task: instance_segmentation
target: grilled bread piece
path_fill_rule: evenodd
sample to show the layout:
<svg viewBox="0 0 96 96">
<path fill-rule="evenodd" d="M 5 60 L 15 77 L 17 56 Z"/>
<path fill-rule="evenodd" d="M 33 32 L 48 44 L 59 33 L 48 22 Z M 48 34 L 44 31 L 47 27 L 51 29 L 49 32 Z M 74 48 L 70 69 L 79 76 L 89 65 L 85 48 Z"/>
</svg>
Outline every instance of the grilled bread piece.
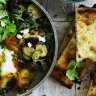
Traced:
<svg viewBox="0 0 96 96">
<path fill-rule="evenodd" d="M 58 59 L 59 59 L 62 53 L 66 47 L 68 43 L 71 39 L 73 35 L 74 33 L 75 35 L 75 22 L 72 22 L 72 23 L 69 28 L 68 32 L 66 32 L 64 39 L 59 49 L 58 55 Z"/>
<path fill-rule="evenodd" d="M 73 81 L 71 80 L 67 77 L 66 76 L 66 72 L 62 71 L 60 68 L 61 67 L 55 66 L 51 74 L 51 77 L 55 79 L 57 81 L 62 85 L 70 89 L 71 89 L 72 85 L 73 85 Z"/>
<path fill-rule="evenodd" d="M 67 71 L 68 67 L 68 63 L 69 64 L 71 60 L 75 60 L 76 58 L 76 39 L 74 33 L 71 39 L 67 45 L 65 49 L 62 53 L 60 57 L 57 61 L 57 66 L 59 66 L 60 67 L 62 71 Z"/>
<path fill-rule="evenodd" d="M 82 79 L 84 76 L 89 66 L 95 61 L 96 61 L 96 37 L 95 39 L 96 35 L 96 8 L 94 4 L 93 8 L 88 7 L 84 6 L 79 6 L 81 7 L 77 8 L 76 13 L 76 43 L 77 41 L 76 47 L 77 45 L 76 60 L 79 61 L 83 61 L 84 63 L 84 67 L 81 71 L 80 69 L 81 72 L 80 73 L 79 79 Z"/>
<path fill-rule="evenodd" d="M 83 7 L 85 6 L 79 8 L 76 10 L 76 31 L 75 29 L 75 25 L 74 25 L 75 23 L 73 24 L 72 25 L 69 29 L 70 29 L 66 36 L 65 37 L 63 42 L 59 50 L 59 53 L 56 66 L 54 68 L 53 72 L 51 73 L 51 77 L 55 78 L 58 82 L 65 86 L 69 88 L 71 88 L 73 84 L 73 81 L 71 80 L 67 77 L 66 76 L 66 72 L 68 69 L 68 65 L 71 60 L 83 61 L 84 66 L 83 67 L 83 68 L 76 69 L 77 73 L 78 71 L 79 79 L 82 80 L 82 79 L 86 73 L 89 67 L 96 58 L 96 50 L 95 52 L 96 41 L 95 36 L 96 38 L 96 27 L 95 29 L 96 25 L 94 19 L 96 19 L 96 14 L 95 14 L 96 12 L 95 11 L 96 9 L 91 8 L 87 7 Z M 92 36 L 94 37 L 91 37 Z"/>
<path fill-rule="evenodd" d="M 69 33 L 68 31 L 67 33 L 59 50 L 59 55 L 58 56 L 57 63 L 54 68 L 52 74 L 51 72 L 51 77 L 55 78 L 58 82 L 64 86 L 68 87 L 66 88 L 71 88 L 73 84 L 73 81 L 71 80 L 67 77 L 66 76 L 66 71 L 68 66 L 68 62 L 70 62 L 70 59 L 69 58 L 75 57 L 73 56 L 71 57 L 71 53 L 72 55 L 74 54 L 75 56 L 76 51 L 75 53 L 76 50 L 73 52 L 71 52 L 70 57 L 69 56 L 69 52 L 75 48 L 76 49 L 75 46 L 76 43 L 75 42 L 76 38 L 75 40 L 75 34 L 74 36 L 75 31 L 73 30 L 75 29 L 74 26 L 75 28 L 74 24 L 72 24 L 69 29 Z"/>
<path fill-rule="evenodd" d="M 88 58 L 92 60 L 92 61 L 96 61 L 96 8 L 82 7 L 81 7 L 77 9 L 76 14 L 76 35 L 77 41 L 76 39 L 77 43 L 77 50 L 76 57 L 77 61 L 82 61 L 84 59 Z"/>
<path fill-rule="evenodd" d="M 73 84 L 73 81 L 69 79 L 66 75 L 66 72 L 68 68 L 68 65 L 71 60 L 75 60 L 76 58 L 76 43 L 75 30 L 74 32 L 75 25 L 74 27 L 72 23 L 72 27 L 71 25 L 69 33 L 67 33 L 65 39 L 64 37 L 64 41 L 61 46 L 62 48 L 60 48 L 59 55 L 59 56 L 56 63 L 57 63 L 54 68 L 52 74 L 51 72 L 51 77 L 55 78 L 58 82 L 64 86 L 68 87 L 66 88 L 71 88 Z M 79 79 L 82 80 L 82 79 L 86 73 L 87 70 L 91 63 L 91 60 L 89 59 L 85 59 L 84 61 L 83 59 L 84 65 L 85 66 L 81 69 L 77 69 L 78 75 L 79 73 Z M 63 51 L 60 50 L 62 49 Z"/>
</svg>

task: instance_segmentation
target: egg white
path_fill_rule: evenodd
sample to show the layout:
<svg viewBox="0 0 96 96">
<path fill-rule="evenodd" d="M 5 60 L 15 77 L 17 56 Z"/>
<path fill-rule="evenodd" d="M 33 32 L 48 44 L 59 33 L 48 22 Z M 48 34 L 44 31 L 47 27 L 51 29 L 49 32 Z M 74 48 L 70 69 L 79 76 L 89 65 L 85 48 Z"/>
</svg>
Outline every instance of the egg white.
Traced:
<svg viewBox="0 0 96 96">
<path fill-rule="evenodd" d="M 3 76 L 8 74 L 13 73 L 13 74 L 17 72 L 17 70 L 15 66 L 14 65 L 13 58 L 12 54 L 13 56 L 14 52 L 7 49 L 1 49 L 0 47 L 0 55 L 4 54 L 5 56 L 4 55 L 5 61 L 1 63 L 1 74 L 0 75 Z"/>
</svg>

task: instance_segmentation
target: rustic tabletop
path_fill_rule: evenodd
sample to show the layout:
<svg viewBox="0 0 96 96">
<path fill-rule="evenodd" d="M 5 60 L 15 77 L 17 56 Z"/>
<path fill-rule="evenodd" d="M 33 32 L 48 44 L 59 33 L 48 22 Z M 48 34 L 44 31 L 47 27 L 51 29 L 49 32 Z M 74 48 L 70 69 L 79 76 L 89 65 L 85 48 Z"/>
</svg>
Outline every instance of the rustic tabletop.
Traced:
<svg viewBox="0 0 96 96">
<path fill-rule="evenodd" d="M 74 85 L 71 90 L 66 88 L 63 86 L 59 84 L 56 81 L 49 77 L 40 87 L 33 91 L 34 92 L 29 95 L 30 96 L 86 96 L 87 90 L 89 89 L 87 89 L 89 85 L 88 81 L 86 85 L 85 83 L 87 82 L 80 84 L 82 85 L 74 84 Z M 55 25 L 55 27 L 57 31 L 58 39 L 58 41 L 59 47 L 62 42 L 65 32 L 67 32 L 67 30 L 72 20 L 72 18 L 71 17 L 67 18 L 65 13 L 64 11 L 64 7 L 62 3 L 61 4 L 59 0 L 36 0 L 40 3 L 41 3 L 48 12 L 53 20 Z M 76 7 L 81 4 L 83 4 L 89 6 L 93 6 L 96 2 L 96 0 L 88 0 L 78 3 L 75 4 Z M 84 88 L 85 87 L 87 88 Z"/>
</svg>

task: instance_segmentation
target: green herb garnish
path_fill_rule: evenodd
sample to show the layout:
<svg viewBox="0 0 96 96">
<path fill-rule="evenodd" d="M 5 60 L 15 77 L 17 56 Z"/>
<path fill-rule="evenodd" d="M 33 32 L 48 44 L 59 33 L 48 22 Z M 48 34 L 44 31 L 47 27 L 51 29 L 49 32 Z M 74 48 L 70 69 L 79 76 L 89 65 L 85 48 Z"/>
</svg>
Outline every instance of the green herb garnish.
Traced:
<svg viewBox="0 0 96 96">
<path fill-rule="evenodd" d="M 6 39 L 9 35 L 15 35 L 16 33 L 16 25 L 10 21 L 9 16 L 6 10 L 4 8 L 2 9 L 4 10 L 0 9 L 0 42 L 1 42 Z M 0 0 L 0 4 L 3 3 L 5 4 L 6 1 L 4 0 Z M 2 7 L 4 7 L 3 5 Z"/>
<path fill-rule="evenodd" d="M 5 4 L 6 4 L 6 0 L 0 0 L 0 3 Z"/>
<path fill-rule="evenodd" d="M 78 80 L 78 73 L 76 72 L 76 68 L 83 68 L 83 62 L 79 61 L 81 62 L 78 62 L 74 60 L 70 61 L 70 62 L 68 66 L 68 69 L 66 73 L 66 76 L 71 80 L 75 80 L 77 78 Z"/>
</svg>

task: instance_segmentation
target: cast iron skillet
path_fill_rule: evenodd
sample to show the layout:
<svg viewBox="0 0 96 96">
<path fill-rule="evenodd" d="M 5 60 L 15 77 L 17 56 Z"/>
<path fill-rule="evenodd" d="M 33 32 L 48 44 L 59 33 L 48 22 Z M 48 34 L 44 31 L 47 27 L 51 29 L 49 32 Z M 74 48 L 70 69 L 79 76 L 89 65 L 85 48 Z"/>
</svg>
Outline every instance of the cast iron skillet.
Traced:
<svg viewBox="0 0 96 96">
<path fill-rule="evenodd" d="M 33 3 L 42 11 L 43 14 L 44 14 L 45 18 L 47 18 L 48 19 L 48 22 L 47 23 L 48 26 L 47 26 L 48 28 L 47 29 L 49 30 L 49 32 L 51 32 L 54 35 L 51 37 L 51 41 L 55 43 L 51 45 L 51 42 L 49 41 L 50 42 L 50 45 L 51 45 L 50 47 L 50 50 L 51 50 L 51 46 L 52 46 L 53 49 L 53 52 L 50 53 L 50 51 L 47 52 L 51 54 L 50 60 L 51 60 L 50 64 L 48 64 L 48 69 L 46 71 L 38 72 L 36 73 L 36 77 L 35 80 L 31 83 L 31 85 L 29 86 L 29 89 L 26 92 L 20 92 L 19 93 L 17 91 L 11 91 L 4 96 L 25 96 L 29 94 L 32 93 L 33 90 L 35 89 L 39 86 L 44 82 L 44 80 L 46 80 L 48 76 L 49 76 L 52 70 L 55 63 L 55 61 L 57 56 L 57 50 L 58 50 L 58 41 L 57 41 L 57 35 L 54 27 L 54 25 L 51 18 L 50 17 L 49 14 L 46 12 L 46 10 L 42 7 L 42 5 L 40 5 L 36 0 L 19 0 L 22 1 L 22 3 L 24 3 L 24 4 Z M 45 26 L 44 24 L 43 26 Z M 49 58 L 48 58 L 49 59 Z"/>
</svg>

